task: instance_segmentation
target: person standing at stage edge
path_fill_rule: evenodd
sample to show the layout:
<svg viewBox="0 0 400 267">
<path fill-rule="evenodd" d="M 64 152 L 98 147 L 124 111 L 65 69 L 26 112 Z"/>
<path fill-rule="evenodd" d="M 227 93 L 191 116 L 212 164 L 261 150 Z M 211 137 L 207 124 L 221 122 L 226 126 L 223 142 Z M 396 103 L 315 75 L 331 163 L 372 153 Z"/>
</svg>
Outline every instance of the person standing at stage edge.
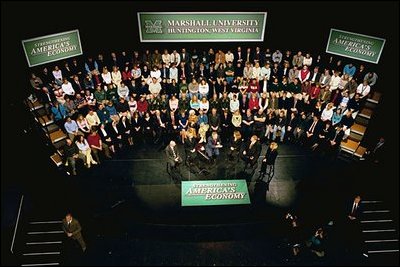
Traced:
<svg viewBox="0 0 400 267">
<path fill-rule="evenodd" d="M 74 240 L 78 241 L 81 247 L 83 252 L 85 252 L 86 248 L 86 244 L 82 236 L 81 231 L 82 229 L 80 224 L 79 221 L 74 218 L 73 218 L 71 213 L 67 213 L 65 218 L 63 219 L 62 224 L 63 231 L 67 234 L 68 237 L 73 239 Z"/>
</svg>

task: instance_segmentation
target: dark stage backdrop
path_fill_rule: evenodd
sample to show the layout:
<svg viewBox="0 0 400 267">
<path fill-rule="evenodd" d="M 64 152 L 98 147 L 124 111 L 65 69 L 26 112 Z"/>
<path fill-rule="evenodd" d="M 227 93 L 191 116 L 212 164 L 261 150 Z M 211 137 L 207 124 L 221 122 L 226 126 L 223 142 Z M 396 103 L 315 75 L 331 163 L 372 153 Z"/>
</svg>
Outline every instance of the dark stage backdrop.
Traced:
<svg viewBox="0 0 400 267">
<path fill-rule="evenodd" d="M 113 51 L 128 51 L 159 48 L 193 48 L 204 49 L 209 47 L 227 49 L 241 45 L 242 47 L 259 45 L 263 48 L 269 47 L 272 51 L 278 48 L 282 50 L 321 52 L 325 50 L 330 28 L 334 28 L 384 38 L 386 43 L 378 66 L 371 64 L 379 75 L 378 86 L 385 94 L 381 115 L 389 111 L 391 115 L 383 115 L 375 120 L 375 136 L 383 132 L 391 140 L 392 153 L 396 151 L 396 157 L 389 157 L 397 163 L 398 109 L 398 3 L 381 1 L 371 2 L 327 2 L 243 1 L 239 2 L 231 1 L 198 1 L 118 2 L 114 1 L 106 2 L 27 2 L 2 2 L 1 16 L 2 72 L 1 86 L 2 112 L 2 157 L 12 161 L 12 157 L 3 157 L 7 152 L 30 148 L 22 145 L 18 138 L 23 137 L 22 131 L 27 125 L 27 115 L 20 104 L 27 91 L 29 84 L 29 71 L 21 44 L 21 40 L 75 29 L 79 29 L 84 53 L 84 57 L 90 54 L 96 55 L 101 52 L 106 55 Z M 264 43 L 164 43 L 158 44 L 150 43 L 140 44 L 136 11 L 264 11 L 268 12 Z M 48 156 L 35 157 L 39 151 L 34 151 L 26 163 L 33 168 L 46 167 Z M 7 168 L 8 173 L 7 177 L 15 177 L 15 169 Z M 389 127 L 384 120 L 389 117 L 392 122 Z M 28 145 L 33 141 L 27 140 Z"/>
</svg>

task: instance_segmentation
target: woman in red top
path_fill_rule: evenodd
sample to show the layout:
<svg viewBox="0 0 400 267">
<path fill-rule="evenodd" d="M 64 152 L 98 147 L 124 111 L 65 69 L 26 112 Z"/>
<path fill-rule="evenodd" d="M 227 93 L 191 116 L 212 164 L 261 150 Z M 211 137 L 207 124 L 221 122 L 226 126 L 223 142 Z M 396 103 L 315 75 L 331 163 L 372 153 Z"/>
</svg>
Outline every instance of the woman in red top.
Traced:
<svg viewBox="0 0 400 267">
<path fill-rule="evenodd" d="M 148 108 L 148 103 L 145 98 L 145 96 L 142 96 L 138 102 L 137 103 L 137 110 L 139 113 L 139 114 L 141 117 L 147 112 Z"/>
<path fill-rule="evenodd" d="M 252 93 L 251 96 L 250 100 L 249 101 L 249 109 L 253 111 L 257 111 L 259 108 L 259 100 L 256 93 Z"/>
<path fill-rule="evenodd" d="M 125 84 L 129 87 L 131 85 L 132 75 L 131 71 L 129 70 L 129 66 L 125 66 L 125 68 L 123 72 L 122 73 L 122 80 L 124 83 Z"/>
<path fill-rule="evenodd" d="M 253 93 L 257 94 L 258 96 L 259 89 L 259 85 L 256 79 L 252 79 L 251 83 L 249 85 L 247 90 L 248 94 L 249 99 Z"/>
</svg>

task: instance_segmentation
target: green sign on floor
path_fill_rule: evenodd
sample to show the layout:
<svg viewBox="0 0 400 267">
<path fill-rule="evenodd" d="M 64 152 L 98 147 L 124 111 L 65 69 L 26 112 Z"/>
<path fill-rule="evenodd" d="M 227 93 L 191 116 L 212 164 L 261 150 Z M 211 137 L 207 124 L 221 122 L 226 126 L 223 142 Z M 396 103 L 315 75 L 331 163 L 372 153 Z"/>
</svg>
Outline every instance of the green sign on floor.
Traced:
<svg viewBox="0 0 400 267">
<path fill-rule="evenodd" d="M 222 205 L 250 204 L 250 200 L 247 185 L 246 180 L 214 180 L 212 181 L 182 181 L 181 192 L 182 196 L 182 206 L 199 206 Z"/>
<path fill-rule="evenodd" d="M 139 33 L 141 42 L 254 42 L 260 42 L 264 41 L 264 36 L 267 12 L 138 12 Z"/>
<path fill-rule="evenodd" d="M 82 49 L 78 30 L 71 31 L 65 32 L 39 37 L 22 41 L 23 48 L 28 62 L 29 67 L 31 67 L 72 57 L 82 55 Z"/>
<path fill-rule="evenodd" d="M 326 52 L 329 53 L 359 60 L 373 63 L 378 64 L 385 43 L 385 39 L 340 30 L 335 29 L 331 29 L 326 49 Z"/>
</svg>

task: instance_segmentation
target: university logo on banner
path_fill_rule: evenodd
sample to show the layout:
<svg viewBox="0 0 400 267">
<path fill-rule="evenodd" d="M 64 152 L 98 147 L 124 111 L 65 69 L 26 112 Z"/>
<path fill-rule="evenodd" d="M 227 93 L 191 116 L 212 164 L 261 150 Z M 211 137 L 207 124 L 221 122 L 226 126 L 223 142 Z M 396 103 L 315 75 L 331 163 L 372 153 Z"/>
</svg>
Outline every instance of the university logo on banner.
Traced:
<svg viewBox="0 0 400 267">
<path fill-rule="evenodd" d="M 158 33 L 162 34 L 162 21 L 160 20 L 154 20 L 156 21 L 149 20 L 145 20 L 145 27 L 146 31 L 145 32 L 150 34 L 153 33 Z"/>
<path fill-rule="evenodd" d="M 259 42 L 264 41 L 264 36 L 267 12 L 138 12 L 138 19 L 140 42 L 235 42 L 241 41 L 248 42 Z"/>
</svg>

